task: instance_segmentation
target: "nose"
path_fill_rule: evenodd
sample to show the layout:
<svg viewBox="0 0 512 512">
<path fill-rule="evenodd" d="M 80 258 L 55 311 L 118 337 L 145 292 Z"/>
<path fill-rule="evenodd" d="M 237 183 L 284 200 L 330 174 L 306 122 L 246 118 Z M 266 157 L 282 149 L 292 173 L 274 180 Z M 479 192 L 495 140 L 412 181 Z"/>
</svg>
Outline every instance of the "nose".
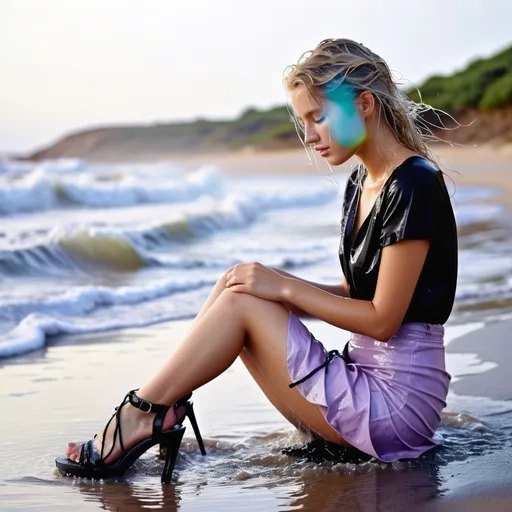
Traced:
<svg viewBox="0 0 512 512">
<path fill-rule="evenodd" d="M 308 144 L 312 144 L 319 141 L 320 139 L 319 135 L 315 128 L 311 123 L 307 123 L 305 127 L 305 143 Z"/>
</svg>

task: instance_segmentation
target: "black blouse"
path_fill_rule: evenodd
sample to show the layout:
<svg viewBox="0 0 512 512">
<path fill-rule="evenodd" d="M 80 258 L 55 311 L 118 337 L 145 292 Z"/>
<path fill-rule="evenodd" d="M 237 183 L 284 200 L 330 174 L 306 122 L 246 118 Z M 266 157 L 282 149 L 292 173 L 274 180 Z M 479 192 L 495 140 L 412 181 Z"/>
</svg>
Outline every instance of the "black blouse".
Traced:
<svg viewBox="0 0 512 512">
<path fill-rule="evenodd" d="M 344 198 L 339 255 L 341 266 L 348 283 L 351 298 L 373 301 L 383 248 L 403 240 L 430 239 L 430 245 L 424 265 L 403 322 L 421 322 L 433 324 L 444 324 L 450 315 L 453 306 L 457 277 L 457 232 L 453 210 L 442 172 L 429 160 L 421 156 L 414 156 L 407 159 L 391 173 L 381 190 L 369 214 L 354 237 L 352 233 L 360 199 L 361 185 L 368 172 L 363 166 L 357 167 L 348 180 Z"/>
</svg>

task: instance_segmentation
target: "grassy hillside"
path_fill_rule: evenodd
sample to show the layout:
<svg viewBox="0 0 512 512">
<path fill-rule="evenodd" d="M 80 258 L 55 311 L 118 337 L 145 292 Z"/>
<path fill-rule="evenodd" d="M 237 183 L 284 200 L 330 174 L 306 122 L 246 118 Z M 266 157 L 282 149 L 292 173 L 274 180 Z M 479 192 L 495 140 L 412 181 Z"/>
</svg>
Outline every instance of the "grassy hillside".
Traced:
<svg viewBox="0 0 512 512">
<path fill-rule="evenodd" d="M 512 105 L 512 46 L 490 58 L 474 60 L 463 70 L 448 76 L 432 76 L 423 84 L 419 88 L 424 102 L 438 108 L 452 112 L 457 112 L 467 109 L 477 109 L 485 111 L 490 111 Z M 409 91 L 409 95 L 414 101 L 419 101 L 419 96 L 416 90 Z"/>
<path fill-rule="evenodd" d="M 282 106 L 269 110 L 248 109 L 238 118 L 232 121 L 219 121 L 201 120 L 185 123 L 162 123 L 151 125 L 108 127 L 100 127 L 76 132 L 65 137 L 49 147 L 31 154 L 28 159 L 40 160 L 46 158 L 75 157 L 97 160 L 115 160 L 146 159 L 154 155 L 160 157 L 193 152 L 210 152 L 231 150 L 249 146 L 268 147 L 277 147 L 288 144 L 290 140 L 299 145 L 294 126 L 286 107 Z"/>
</svg>

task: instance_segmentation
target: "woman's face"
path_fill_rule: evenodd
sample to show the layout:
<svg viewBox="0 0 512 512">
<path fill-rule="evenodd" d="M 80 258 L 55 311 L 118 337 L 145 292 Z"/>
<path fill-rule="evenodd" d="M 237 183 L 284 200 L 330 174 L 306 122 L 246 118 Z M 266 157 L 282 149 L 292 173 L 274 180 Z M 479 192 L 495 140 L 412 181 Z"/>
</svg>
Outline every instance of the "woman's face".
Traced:
<svg viewBox="0 0 512 512">
<path fill-rule="evenodd" d="M 341 165 L 352 157 L 365 139 L 366 133 L 364 121 L 357 107 L 355 96 L 349 88 L 340 88 L 328 96 L 330 98 L 313 96 L 305 86 L 297 86 L 291 93 L 291 99 L 294 111 L 305 132 L 305 143 L 313 146 L 315 150 L 333 166 Z"/>
</svg>

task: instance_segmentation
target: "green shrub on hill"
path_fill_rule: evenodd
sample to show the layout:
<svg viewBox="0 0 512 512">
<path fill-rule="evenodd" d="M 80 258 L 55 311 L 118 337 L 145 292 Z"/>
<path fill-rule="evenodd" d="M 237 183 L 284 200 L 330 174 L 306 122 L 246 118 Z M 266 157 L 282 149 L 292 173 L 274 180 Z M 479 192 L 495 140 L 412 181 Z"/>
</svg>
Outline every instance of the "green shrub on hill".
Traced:
<svg viewBox="0 0 512 512">
<path fill-rule="evenodd" d="M 497 109 L 512 104 L 512 46 L 491 57 L 478 59 L 470 63 L 465 69 L 448 76 L 433 76 L 426 80 L 424 84 L 419 87 L 423 101 L 443 110 L 454 112 L 459 112 L 469 108 L 487 110 Z M 227 140 L 232 147 L 239 147 L 250 144 L 262 144 L 272 140 L 291 137 L 296 134 L 294 125 L 290 120 L 290 115 L 286 107 L 282 106 L 266 111 L 252 108 L 247 110 L 222 131 L 222 136 L 217 129 L 215 134 L 219 136 L 217 140 Z M 407 93 L 412 99 L 419 102 L 420 98 L 418 92 L 415 88 Z"/>
<path fill-rule="evenodd" d="M 512 105 L 512 71 L 503 76 L 492 84 L 487 88 L 479 106 L 484 110 L 492 110 L 507 106 L 508 105 Z"/>
<path fill-rule="evenodd" d="M 205 143 L 209 145 L 223 142 L 234 148 L 242 147 L 246 145 L 259 144 L 275 139 L 281 138 L 295 134 L 295 128 L 293 124 L 290 120 L 290 115 L 285 105 L 268 110 L 248 109 L 239 117 L 221 130 L 218 129 L 213 132 Z"/>
<path fill-rule="evenodd" d="M 441 76 L 437 75 L 429 78 L 418 88 L 421 94 L 421 99 L 426 103 L 441 109 L 451 111 L 458 111 L 468 108 L 475 108 L 488 110 L 505 106 L 512 103 L 512 46 L 494 56 L 486 59 L 478 59 L 469 64 L 467 68 L 450 76 Z M 407 93 L 415 101 L 421 101 L 418 92 L 415 88 Z"/>
</svg>

